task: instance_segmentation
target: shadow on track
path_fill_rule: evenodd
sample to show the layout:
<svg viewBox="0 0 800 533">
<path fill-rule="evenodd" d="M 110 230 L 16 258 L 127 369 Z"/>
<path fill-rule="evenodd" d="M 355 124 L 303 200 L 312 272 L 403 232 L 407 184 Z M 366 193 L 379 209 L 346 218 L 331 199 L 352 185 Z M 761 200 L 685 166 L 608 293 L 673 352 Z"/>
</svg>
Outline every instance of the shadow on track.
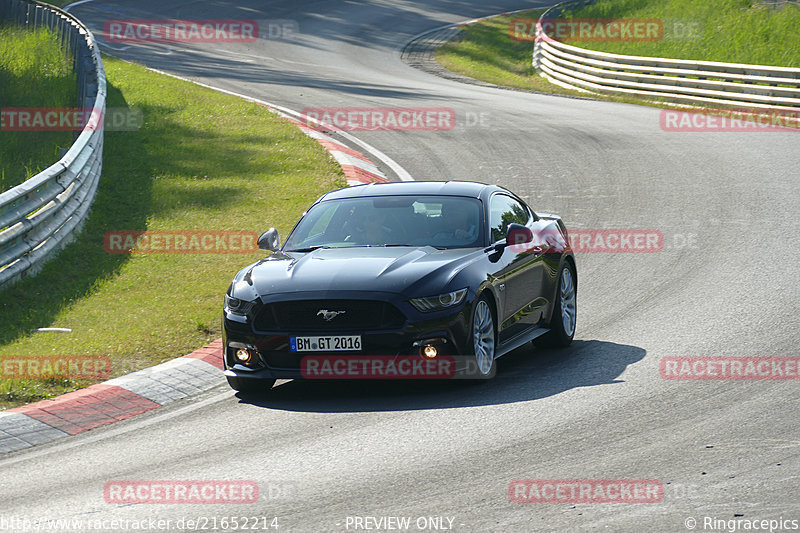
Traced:
<svg viewBox="0 0 800 533">
<path fill-rule="evenodd" d="M 499 359 L 497 376 L 491 380 L 472 382 L 463 380 L 441 381 L 312 381 L 294 380 L 281 384 L 262 394 L 237 393 L 238 401 L 266 408 L 308 412 L 359 412 L 454 408 L 531 401 L 551 396 L 573 388 L 622 382 L 616 379 L 629 365 L 641 360 L 646 354 L 645 350 L 638 347 L 594 340 L 575 341 L 567 350 L 535 349 L 525 346 Z"/>
<path fill-rule="evenodd" d="M 459 18 L 466 19 L 507 11 L 510 3 L 506 1 L 477 3 L 466 0 L 410 1 L 394 4 L 390 2 L 375 5 L 331 2 L 269 3 L 247 0 L 243 2 L 154 2 L 149 0 L 133 3 L 122 0 L 102 0 L 76 6 L 72 11 L 93 29 L 104 52 L 132 61 L 187 77 L 287 86 L 371 98 L 387 98 L 411 100 L 442 98 L 434 93 L 424 93 L 415 85 L 398 86 L 367 78 L 355 79 L 349 65 L 337 70 L 327 71 L 329 57 L 320 54 L 344 47 L 353 56 L 367 50 L 393 53 L 400 48 L 416 33 L 443 25 L 446 21 L 435 13 L 460 13 Z M 298 28 L 285 36 L 266 37 L 262 34 L 256 41 L 242 46 L 231 46 L 224 43 L 126 42 L 107 41 L 104 26 L 108 20 L 161 19 L 165 18 L 223 20 L 232 18 L 253 19 L 266 29 L 270 22 L 291 21 Z M 386 22 L 377 25 L 372 16 Z"/>
</svg>

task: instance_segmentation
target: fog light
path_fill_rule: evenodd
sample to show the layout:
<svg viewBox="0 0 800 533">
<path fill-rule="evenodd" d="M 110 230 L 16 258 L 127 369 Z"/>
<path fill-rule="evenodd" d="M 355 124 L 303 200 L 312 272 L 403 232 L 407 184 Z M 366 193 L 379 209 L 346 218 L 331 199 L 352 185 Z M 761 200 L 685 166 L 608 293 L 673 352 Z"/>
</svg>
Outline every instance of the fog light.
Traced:
<svg viewBox="0 0 800 533">
<path fill-rule="evenodd" d="M 244 348 L 240 348 L 236 350 L 235 355 L 236 358 L 239 362 L 246 363 L 251 359 L 251 354 L 250 350 Z"/>
<path fill-rule="evenodd" d="M 422 352 L 422 356 L 426 358 L 431 359 L 435 358 L 438 354 L 438 351 L 436 347 L 432 345 L 427 345 L 423 347 Z"/>
</svg>

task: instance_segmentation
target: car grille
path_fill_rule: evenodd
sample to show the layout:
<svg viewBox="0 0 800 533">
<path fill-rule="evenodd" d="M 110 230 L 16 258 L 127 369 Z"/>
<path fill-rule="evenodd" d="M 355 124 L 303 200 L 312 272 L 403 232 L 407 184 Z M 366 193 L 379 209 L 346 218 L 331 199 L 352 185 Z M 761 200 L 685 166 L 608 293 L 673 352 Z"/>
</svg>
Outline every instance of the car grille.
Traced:
<svg viewBox="0 0 800 533">
<path fill-rule="evenodd" d="M 299 300 L 296 301 L 275 302 L 264 306 L 255 320 L 255 328 L 260 331 L 317 332 L 362 331 L 396 329 L 402 327 L 406 320 L 404 315 L 394 306 L 388 302 L 367 300 Z M 324 310 L 331 311 L 345 311 L 330 320 L 325 320 L 320 312 Z"/>
</svg>

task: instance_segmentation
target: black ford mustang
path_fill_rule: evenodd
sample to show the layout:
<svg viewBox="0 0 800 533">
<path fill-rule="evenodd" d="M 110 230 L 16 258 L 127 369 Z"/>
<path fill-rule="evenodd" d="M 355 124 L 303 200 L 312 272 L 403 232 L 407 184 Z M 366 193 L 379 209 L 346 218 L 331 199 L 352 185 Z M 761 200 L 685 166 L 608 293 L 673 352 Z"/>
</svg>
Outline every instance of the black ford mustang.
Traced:
<svg viewBox="0 0 800 533">
<path fill-rule="evenodd" d="M 519 197 L 499 186 L 454 181 L 371 184 L 333 191 L 321 197 L 304 214 L 280 249 L 277 232 L 272 228 L 259 237 L 259 247 L 275 253 L 239 271 L 226 293 L 223 317 L 224 371 L 230 386 L 239 391 L 268 390 L 277 378 L 421 376 L 422 362 L 450 359 L 472 363 L 458 367 L 458 373 L 475 379 L 494 376 L 496 358 L 535 338 L 561 347 L 570 344 L 575 333 L 577 272 L 566 229 L 559 216 L 533 212 Z M 327 356 L 336 364 L 325 366 Z M 373 366 L 379 357 L 383 366 Z"/>
</svg>

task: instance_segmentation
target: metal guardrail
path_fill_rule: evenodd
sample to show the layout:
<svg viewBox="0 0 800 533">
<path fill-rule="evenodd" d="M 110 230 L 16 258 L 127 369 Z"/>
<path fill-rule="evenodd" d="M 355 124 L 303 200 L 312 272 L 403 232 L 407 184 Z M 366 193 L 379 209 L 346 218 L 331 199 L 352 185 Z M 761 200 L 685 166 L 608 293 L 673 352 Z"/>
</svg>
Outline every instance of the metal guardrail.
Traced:
<svg viewBox="0 0 800 533">
<path fill-rule="evenodd" d="M 103 121 L 94 121 L 90 119 L 69 149 L 59 161 L 21 184 L 0 194 L 0 287 L 11 284 L 24 276 L 35 275 L 44 263 L 70 242 L 82 227 L 95 196 L 101 172 L 104 134 Z M 80 107 L 92 111 L 92 116 L 104 117 L 106 109 L 106 79 L 99 49 L 91 32 L 75 17 L 56 7 L 33 0 L 0 0 L 0 23 L 13 23 L 30 27 L 48 27 L 59 35 L 62 46 L 73 56 L 73 66 L 77 79 Z"/>
<path fill-rule="evenodd" d="M 695 104 L 699 103 L 765 109 L 783 109 L 787 106 L 800 107 L 800 68 L 794 68 L 620 55 L 589 50 L 565 44 L 546 35 L 542 29 L 542 20 L 558 18 L 566 7 L 578 7 L 594 3 L 594 0 L 571 0 L 552 7 L 543 13 L 537 25 L 532 65 L 552 82 L 576 90 L 592 92 L 623 93 L 647 96 L 673 102 Z"/>
</svg>

